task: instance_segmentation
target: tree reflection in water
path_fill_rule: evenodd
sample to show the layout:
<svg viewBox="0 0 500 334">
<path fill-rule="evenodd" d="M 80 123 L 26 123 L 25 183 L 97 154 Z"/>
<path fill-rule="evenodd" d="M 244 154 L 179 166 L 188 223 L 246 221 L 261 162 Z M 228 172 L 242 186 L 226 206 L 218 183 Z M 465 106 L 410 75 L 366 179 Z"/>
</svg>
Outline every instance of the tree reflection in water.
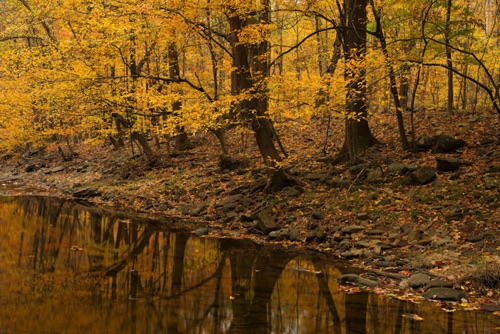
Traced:
<svg viewBox="0 0 500 334">
<path fill-rule="evenodd" d="M 158 223 L 125 216 L 70 202 L 31 197 L 3 197 L 0 203 L 0 333 L 273 333 L 494 333 L 499 324 L 498 318 L 485 313 L 466 311 L 447 313 L 428 303 L 414 304 L 369 293 L 346 294 L 338 290 L 336 279 L 341 273 L 350 271 L 343 264 L 324 261 L 320 258 L 279 248 L 259 245 L 243 240 L 200 238 L 165 228 L 169 223 Z M 407 313 L 420 315 L 425 321 L 413 321 L 402 316 Z"/>
</svg>

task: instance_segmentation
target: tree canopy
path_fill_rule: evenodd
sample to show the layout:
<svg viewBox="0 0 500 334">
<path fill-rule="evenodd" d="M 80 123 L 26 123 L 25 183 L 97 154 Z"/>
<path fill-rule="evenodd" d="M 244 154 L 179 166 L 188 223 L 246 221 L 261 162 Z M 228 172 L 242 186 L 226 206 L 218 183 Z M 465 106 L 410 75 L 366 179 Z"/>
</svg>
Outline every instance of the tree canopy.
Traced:
<svg viewBox="0 0 500 334">
<path fill-rule="evenodd" d="M 451 104 L 456 112 L 486 107 L 499 112 L 498 3 L 490 0 L 475 2 L 467 0 L 421 0 L 408 3 L 395 0 L 362 2 L 358 0 L 332 1 L 258 1 L 246 0 L 185 2 L 176 0 L 118 1 L 111 0 L 98 2 L 75 0 L 50 1 L 32 0 L 7 0 L 0 3 L 0 147 L 2 153 L 17 152 L 52 141 L 65 143 L 119 141 L 133 133 L 145 137 L 172 137 L 210 131 L 218 136 L 225 154 L 231 152 L 224 144 L 223 133 L 227 128 L 254 132 L 257 144 L 268 167 L 275 170 L 287 154 L 273 126 L 273 121 L 293 118 L 307 122 L 312 117 L 326 117 L 362 122 L 392 105 L 390 94 L 402 102 L 396 111 L 445 108 Z M 358 17 L 350 18 L 350 8 L 358 8 Z M 402 141 L 406 134 L 404 124 L 399 124 Z M 360 35 L 364 44 L 349 42 Z M 446 72 L 452 81 L 440 80 Z M 368 146 L 376 141 L 369 139 Z"/>
</svg>

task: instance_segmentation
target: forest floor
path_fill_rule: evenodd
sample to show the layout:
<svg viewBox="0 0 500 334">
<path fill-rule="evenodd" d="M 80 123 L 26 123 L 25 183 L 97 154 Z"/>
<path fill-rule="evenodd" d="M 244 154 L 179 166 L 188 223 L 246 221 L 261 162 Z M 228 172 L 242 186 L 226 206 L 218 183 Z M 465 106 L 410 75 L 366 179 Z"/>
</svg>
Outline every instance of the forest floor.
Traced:
<svg viewBox="0 0 500 334">
<path fill-rule="evenodd" d="M 394 114 L 382 113 L 373 117 L 371 123 L 373 134 L 381 143 L 370 149 L 359 165 L 332 165 L 332 158 L 341 146 L 344 137 L 342 122 L 338 120 L 314 119 L 307 123 L 288 120 L 276 123 L 276 127 L 289 156 L 284 167 L 303 184 L 274 194 L 263 193 L 258 186 L 265 178 L 265 170 L 250 133 L 228 132 L 227 137 L 232 159 L 221 159 L 221 151 L 215 136 L 209 133 L 198 135 L 192 139 L 194 146 L 190 151 L 168 152 L 164 142 L 153 163 L 148 163 L 135 146 L 134 153 L 130 147 L 117 151 L 107 144 L 98 147 L 80 146 L 73 148 L 78 155 L 70 161 L 63 160 L 56 147 L 47 147 L 42 151 L 31 151 L 19 156 L 4 157 L 0 171 L 0 181 L 18 184 L 23 193 L 70 198 L 87 196 L 86 200 L 97 204 L 141 213 L 155 218 L 172 217 L 191 222 L 197 233 L 219 237 L 250 238 L 259 243 L 278 243 L 284 246 L 317 250 L 331 257 L 348 259 L 355 266 L 374 272 L 382 270 L 405 275 L 420 273 L 444 279 L 467 293 L 470 301 L 462 307 L 485 308 L 500 315 L 500 156 L 499 117 L 491 112 L 461 113 L 451 117 L 439 111 L 421 111 L 415 114 L 415 132 L 418 137 L 431 137 L 442 134 L 463 139 L 467 145 L 447 153 L 437 152 L 435 146 L 424 152 L 413 153 L 400 148 Z M 436 171 L 436 178 L 417 185 L 411 177 L 412 171 L 425 166 L 436 168 L 436 158 L 454 158 L 461 164 L 456 171 Z M 410 299 L 412 295 L 401 281 L 378 277 L 382 292 Z M 270 234 L 259 229 L 258 219 L 281 229 Z"/>
</svg>

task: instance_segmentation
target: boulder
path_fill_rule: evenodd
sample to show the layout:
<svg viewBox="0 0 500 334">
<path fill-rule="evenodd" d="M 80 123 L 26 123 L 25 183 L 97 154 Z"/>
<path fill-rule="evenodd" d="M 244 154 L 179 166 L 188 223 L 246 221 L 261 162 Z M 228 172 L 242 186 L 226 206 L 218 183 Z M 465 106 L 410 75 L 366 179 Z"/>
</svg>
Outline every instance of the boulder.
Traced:
<svg viewBox="0 0 500 334">
<path fill-rule="evenodd" d="M 370 183 L 378 183 L 383 181 L 383 179 L 384 175 L 383 175 L 382 171 L 378 170 L 373 170 L 368 172 L 366 177 L 366 181 Z"/>
<path fill-rule="evenodd" d="M 255 214 L 255 218 L 257 221 L 257 225 L 256 227 L 265 234 L 267 235 L 272 231 L 278 230 L 279 228 L 271 214 L 271 210 L 267 208 L 265 208 Z"/>
<path fill-rule="evenodd" d="M 366 229 L 366 227 L 358 225 L 348 225 L 350 226 L 343 227 L 341 230 L 342 233 L 347 234 L 351 234 L 360 232 Z"/>
<path fill-rule="evenodd" d="M 101 196 L 101 193 L 95 188 L 89 187 L 87 188 L 83 188 L 72 193 L 73 197 L 80 198 L 88 198 Z"/>
<path fill-rule="evenodd" d="M 389 175 L 399 175 L 403 174 L 407 169 L 407 167 L 404 163 L 398 162 L 394 163 L 393 163 L 388 166 L 386 172 Z"/>
<path fill-rule="evenodd" d="M 347 259 L 356 258 L 362 256 L 364 253 L 365 252 L 361 249 L 350 249 L 352 250 L 345 251 L 341 253 L 340 252 L 340 256 Z"/>
<path fill-rule="evenodd" d="M 409 278 L 407 282 L 409 287 L 414 288 L 414 289 L 419 288 L 425 286 L 430 283 L 430 279 L 428 275 L 420 273 L 413 275 Z"/>
<path fill-rule="evenodd" d="M 327 184 L 334 188 L 347 188 L 351 185 L 351 181 L 350 181 L 346 179 L 342 179 L 338 177 L 336 177 L 329 179 L 327 182 Z"/>
<path fill-rule="evenodd" d="M 205 212 L 208 206 L 206 203 L 201 203 L 197 204 L 189 205 L 182 207 L 181 211 L 183 215 L 190 216 L 199 216 L 204 212 Z"/>
<path fill-rule="evenodd" d="M 276 231 L 271 231 L 268 235 L 269 239 L 278 241 L 282 239 L 283 236 L 282 235 L 281 231 L 275 230 Z"/>
<path fill-rule="evenodd" d="M 326 240 L 327 236 L 327 228 L 324 226 L 322 226 L 316 231 L 315 235 L 316 239 L 318 242 L 322 242 Z"/>
<path fill-rule="evenodd" d="M 200 228 L 193 231 L 193 235 L 194 234 L 198 236 L 204 236 L 209 234 L 210 230 L 209 228 Z"/>
<path fill-rule="evenodd" d="M 468 164 L 468 163 L 458 159 L 450 157 L 438 157 L 437 159 L 436 157 L 437 166 L 437 170 L 439 171 L 446 172 L 450 172 L 458 170 L 460 166 Z"/>
<path fill-rule="evenodd" d="M 426 285 L 425 285 L 424 289 L 427 290 L 431 288 L 441 287 L 452 288 L 453 286 L 454 285 L 450 282 L 439 279 L 435 279 L 431 281 Z"/>
<path fill-rule="evenodd" d="M 440 152 L 445 153 L 454 151 L 467 145 L 465 141 L 461 139 L 457 139 L 453 137 L 445 135 L 440 135 L 436 137 L 436 148 L 438 152 Z"/>
<path fill-rule="evenodd" d="M 353 274 L 346 274 L 338 277 L 337 280 L 340 284 L 345 284 L 350 283 L 355 284 L 360 286 L 373 287 L 377 287 L 378 283 L 372 280 L 360 277 L 359 275 Z"/>
<path fill-rule="evenodd" d="M 424 151 L 430 150 L 436 143 L 436 139 L 431 137 L 425 136 L 423 137 L 421 137 L 416 140 L 415 144 L 418 149 Z"/>
<path fill-rule="evenodd" d="M 318 220 L 324 220 L 325 218 L 325 214 L 321 211 L 314 211 L 311 215 L 313 219 Z"/>
<path fill-rule="evenodd" d="M 295 227 L 292 227 L 291 229 L 290 227 L 289 238 L 292 241 L 300 241 L 301 237 L 299 229 Z"/>
<path fill-rule="evenodd" d="M 465 292 L 461 290 L 454 289 L 446 287 L 434 287 L 426 290 L 423 295 L 424 298 L 439 300 L 460 302 L 464 299 L 467 300 L 467 296 Z"/>
<path fill-rule="evenodd" d="M 436 170 L 432 167 L 428 166 L 424 166 L 424 167 L 419 168 L 410 174 L 410 178 L 413 184 L 418 185 L 424 185 L 429 183 L 435 180 L 437 176 L 436 174 Z"/>
</svg>

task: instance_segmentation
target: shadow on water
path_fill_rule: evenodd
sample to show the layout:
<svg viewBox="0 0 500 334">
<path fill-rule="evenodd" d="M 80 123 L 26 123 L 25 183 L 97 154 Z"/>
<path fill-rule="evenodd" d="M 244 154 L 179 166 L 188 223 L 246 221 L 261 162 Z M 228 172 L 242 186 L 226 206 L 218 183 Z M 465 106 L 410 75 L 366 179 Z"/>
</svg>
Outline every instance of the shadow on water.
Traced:
<svg viewBox="0 0 500 334">
<path fill-rule="evenodd" d="M 246 240 L 199 238 L 187 233 L 167 229 L 164 224 L 144 223 L 138 219 L 121 217 L 109 212 L 105 214 L 97 208 L 83 206 L 72 202 L 33 197 L 0 197 L 0 333 L 281 333 L 497 333 L 498 317 L 485 313 L 460 310 L 449 314 L 430 303 L 415 304 L 364 292 L 349 294 L 339 291 L 336 278 L 350 270 L 342 263 L 327 262 L 319 258 L 279 248 L 258 245 Z M 418 314 L 424 321 L 410 320 L 403 314 Z"/>
</svg>

